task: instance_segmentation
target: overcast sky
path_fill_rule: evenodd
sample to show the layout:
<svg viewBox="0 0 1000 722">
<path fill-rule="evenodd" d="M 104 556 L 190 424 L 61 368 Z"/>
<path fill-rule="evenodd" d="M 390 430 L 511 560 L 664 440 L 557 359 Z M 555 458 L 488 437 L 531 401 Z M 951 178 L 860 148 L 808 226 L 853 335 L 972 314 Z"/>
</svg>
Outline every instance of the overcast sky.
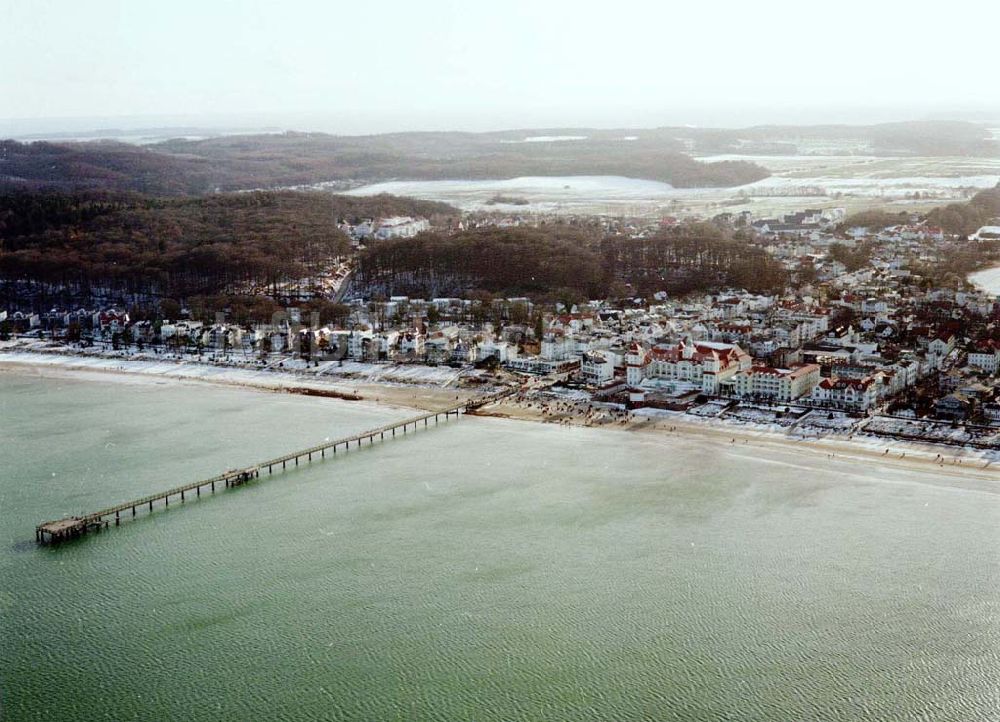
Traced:
<svg viewBox="0 0 1000 722">
<path fill-rule="evenodd" d="M 89 122 L 120 117 L 122 127 L 145 122 L 259 122 L 351 132 L 417 129 L 485 129 L 539 126 L 644 126 L 681 123 L 731 125 L 765 122 L 881 120 L 1000 107 L 1000 61 L 993 38 L 1000 23 L 1000 2 L 953 0 L 930 7 L 907 0 L 841 0 L 835 3 L 792 0 L 723 1 L 591 0 L 350 0 L 0 0 L 0 119 L 83 118 Z"/>
</svg>

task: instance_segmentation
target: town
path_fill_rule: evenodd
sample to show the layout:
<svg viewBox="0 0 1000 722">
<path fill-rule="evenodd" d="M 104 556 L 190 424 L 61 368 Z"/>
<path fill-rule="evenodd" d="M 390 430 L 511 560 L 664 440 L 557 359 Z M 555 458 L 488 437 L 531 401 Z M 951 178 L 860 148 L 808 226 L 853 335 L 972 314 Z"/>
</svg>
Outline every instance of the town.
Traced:
<svg viewBox="0 0 1000 722">
<path fill-rule="evenodd" d="M 322 324 L 318 313 L 294 306 L 277 309 L 268 322 L 235 323 L 222 311 L 207 319 L 182 308 L 174 318 L 136 317 L 123 307 L 53 309 L 47 312 L 0 311 L 2 349 L 240 368 L 344 384 L 360 378 L 378 378 L 381 382 L 523 389 L 502 403 L 538 407 L 553 421 L 570 400 L 586 422 L 632 415 L 672 414 L 707 423 L 757 426 L 802 435 L 863 435 L 1000 450 L 1000 303 L 995 295 L 961 281 L 939 288 L 927 269 L 940 269 L 948 252 L 945 231 L 920 220 L 886 226 L 844 226 L 843 210 L 827 208 L 762 219 L 722 213 L 709 222 L 740 230 L 801 281 L 799 287 L 777 295 L 735 289 L 674 297 L 659 291 L 651 296 L 545 304 L 526 297 L 460 298 L 367 297 L 352 286 L 353 259 L 337 258 L 323 284 L 310 287 L 305 294 L 344 302 L 340 324 Z M 339 224 L 356 250 L 375 240 L 414 237 L 431 226 L 425 218 L 396 217 Z M 682 221 L 672 218 L 602 219 L 602 232 L 638 239 Z M 461 227 L 506 227 L 546 223 L 546 217 L 492 214 L 463 218 Z M 958 243 L 973 245 L 994 242 L 1000 229 L 988 225 Z M 304 298 L 300 286 L 286 302 Z"/>
</svg>

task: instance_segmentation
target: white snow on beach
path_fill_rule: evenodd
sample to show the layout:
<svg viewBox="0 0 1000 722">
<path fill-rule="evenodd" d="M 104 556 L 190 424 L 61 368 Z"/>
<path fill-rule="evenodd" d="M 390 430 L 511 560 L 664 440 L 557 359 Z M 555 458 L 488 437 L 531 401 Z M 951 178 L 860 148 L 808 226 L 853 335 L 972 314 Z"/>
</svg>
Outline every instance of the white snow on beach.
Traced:
<svg viewBox="0 0 1000 722">
<path fill-rule="evenodd" d="M 301 360 L 285 360 L 282 367 L 274 366 L 259 369 L 183 361 L 105 357 L 17 351 L 0 352 L 0 362 L 99 372 L 121 372 L 149 376 L 276 388 L 316 383 L 333 388 L 349 389 L 352 384 L 388 384 L 445 387 L 456 382 L 462 372 L 458 369 L 417 365 L 396 365 L 353 362 L 322 362 L 317 366 L 310 366 Z"/>
</svg>

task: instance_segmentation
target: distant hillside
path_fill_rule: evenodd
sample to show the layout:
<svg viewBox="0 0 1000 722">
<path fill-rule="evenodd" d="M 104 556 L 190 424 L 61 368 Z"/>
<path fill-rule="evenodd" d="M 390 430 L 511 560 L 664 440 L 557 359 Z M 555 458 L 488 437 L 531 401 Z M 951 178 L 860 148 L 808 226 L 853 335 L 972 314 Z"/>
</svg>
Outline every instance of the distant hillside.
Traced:
<svg viewBox="0 0 1000 722">
<path fill-rule="evenodd" d="M 927 121 L 860 126 L 766 126 L 738 129 L 672 127 L 640 130 L 571 128 L 522 130 L 486 133 L 434 132 L 352 136 L 292 132 L 277 134 L 219 136 L 199 140 L 175 139 L 141 147 L 107 140 L 78 143 L 0 141 L 0 186 L 129 191 L 161 195 L 178 195 L 253 189 L 272 189 L 329 182 L 345 187 L 388 180 L 503 179 L 525 176 L 614 175 L 667 182 L 677 187 L 735 187 L 766 178 L 770 173 L 761 166 L 744 161 L 700 162 L 688 154 L 861 154 L 895 156 L 1000 156 L 1000 143 L 991 140 L 984 126 L 962 122 Z"/>
<path fill-rule="evenodd" d="M 84 143 L 0 142 L 0 186 L 127 191 L 164 195 L 197 194 L 220 191 L 267 189 L 331 182 L 353 185 L 395 179 L 500 179 L 531 175 L 615 175 L 663 181 L 679 187 L 727 187 L 745 184 L 768 176 L 767 170 L 747 162 L 701 163 L 680 152 L 678 141 L 662 134 L 631 141 L 596 130 L 594 137 L 579 141 L 524 142 L 525 133 L 413 133 L 373 136 L 341 136 L 295 133 L 249 136 L 230 136 L 199 140 L 174 140 L 143 147 L 108 141 Z"/>
<path fill-rule="evenodd" d="M 100 190 L 116 192 L 134 192 L 161 195 L 199 194 L 212 190 L 211 169 L 207 161 L 192 157 L 181 157 L 155 152 L 143 147 L 108 141 L 57 144 L 48 142 L 20 143 L 13 141 L 0 141 L 0 188 L 76 190 Z"/>
<path fill-rule="evenodd" d="M 947 156 L 1000 157 L 1000 144 L 992 140 L 986 126 L 962 121 L 910 121 L 863 126 L 843 125 L 792 126 L 759 126 L 741 129 L 716 129 L 684 128 L 664 129 L 685 142 L 690 151 L 705 154 L 736 153 L 759 154 L 864 154 L 880 156 Z"/>
<path fill-rule="evenodd" d="M 504 179 L 522 176 L 615 175 L 662 181 L 678 187 L 729 187 L 759 180 L 770 175 L 765 169 L 747 162 L 701 163 L 680 152 L 683 146 L 674 138 L 659 133 L 629 141 L 618 131 L 523 131 L 496 133 L 409 133 L 355 137 L 294 133 L 248 137 L 232 136 L 195 141 L 177 140 L 153 146 L 157 150 L 181 157 L 206 159 L 227 174 L 220 182 L 227 187 L 307 184 L 326 180 L 367 181 L 398 179 Z M 533 142 L 527 138 L 580 136 L 575 140 Z"/>
</svg>

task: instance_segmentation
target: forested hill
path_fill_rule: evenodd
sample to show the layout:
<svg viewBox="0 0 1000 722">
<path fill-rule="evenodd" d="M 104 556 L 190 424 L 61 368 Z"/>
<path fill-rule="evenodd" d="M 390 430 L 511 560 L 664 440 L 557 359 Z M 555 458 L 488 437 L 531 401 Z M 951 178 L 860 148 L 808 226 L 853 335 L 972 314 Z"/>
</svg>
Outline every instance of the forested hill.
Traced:
<svg viewBox="0 0 1000 722">
<path fill-rule="evenodd" d="M 398 239 L 374 243 L 360 255 L 357 278 L 358 289 L 371 296 L 400 294 L 427 297 L 446 295 L 476 296 L 477 292 L 507 295 L 527 295 L 536 299 L 595 298 L 626 295 L 648 296 L 663 289 L 674 295 L 727 287 L 739 287 L 761 292 L 780 290 L 789 280 L 780 263 L 760 248 L 728 236 L 710 224 L 694 224 L 650 238 L 602 238 L 578 227 L 554 224 L 537 228 L 481 229 L 445 236 L 427 233 L 412 239 Z"/>
<path fill-rule="evenodd" d="M 1000 183 L 996 188 L 980 191 L 965 204 L 952 204 L 932 210 L 928 215 L 928 221 L 943 228 L 947 233 L 964 234 L 972 234 L 983 225 L 994 224 L 1000 217 Z"/>
<path fill-rule="evenodd" d="M 677 296 L 719 288 L 741 288 L 754 292 L 773 292 L 783 289 L 788 282 L 788 274 L 780 262 L 762 248 L 729 236 L 710 224 L 695 223 L 685 225 L 645 238 L 612 237 L 604 240 L 601 246 L 604 267 L 610 279 L 627 284 L 632 293 L 646 297 L 658 291 L 664 291 Z"/>
<path fill-rule="evenodd" d="M 898 156 L 998 156 L 1000 149 L 984 126 L 971 123 L 925 121 L 862 126 L 765 126 L 737 129 L 711 128 L 600 129 L 582 128 L 520 130 L 484 133 L 430 132 L 353 136 L 291 132 L 275 134 L 216 136 L 198 140 L 175 139 L 141 147 L 113 141 L 20 143 L 0 140 L 0 186 L 130 191 L 159 195 L 195 195 L 219 191 L 269 189 L 329 182 L 351 185 L 390 180 L 503 179 L 521 176 L 614 175 L 667 182 L 677 187 L 735 187 L 766 178 L 770 173 L 758 164 L 736 160 L 704 163 L 690 155 L 835 153 Z"/>
<path fill-rule="evenodd" d="M 217 137 L 204 140 L 174 140 L 148 146 L 136 146 L 110 141 L 76 143 L 0 141 L 0 186 L 131 191 L 159 195 L 195 195 L 218 191 L 278 188 L 328 182 L 355 184 L 397 179 L 500 179 L 534 175 L 615 175 L 663 181 L 679 187 L 730 187 L 766 178 L 769 172 L 757 165 L 741 161 L 702 163 L 681 152 L 682 143 L 660 132 L 632 141 L 603 136 L 563 142 L 529 142 L 502 134 L 421 133 L 369 136 L 338 136 L 316 133 L 288 133 L 274 135 Z"/>
<path fill-rule="evenodd" d="M 393 239 L 374 243 L 360 254 L 356 284 L 366 295 L 467 296 L 480 292 L 558 298 L 571 294 L 585 298 L 605 297 L 607 290 L 607 280 L 598 250 L 599 236 L 577 228 L 556 224 L 540 228 L 479 229 L 448 235 L 424 233 L 412 239 Z"/>
<path fill-rule="evenodd" d="M 970 235 L 984 225 L 997 225 L 1000 221 L 1000 184 L 995 188 L 978 191 L 968 202 L 951 204 L 934 208 L 926 214 L 925 219 L 930 225 L 940 227 L 945 233 L 953 235 Z M 892 225 L 909 223 L 911 213 L 903 211 L 894 212 L 876 209 L 858 213 L 847 217 L 839 227 L 843 231 L 856 226 L 875 228 L 884 228 Z"/>
<path fill-rule="evenodd" d="M 46 142 L 22 143 L 0 140 L 0 189 L 53 190 L 91 190 L 145 193 L 153 195 L 195 195 L 213 191 L 212 171 L 207 161 L 193 157 L 181 157 L 156 152 L 143 147 L 108 141 L 60 144 Z"/>
<path fill-rule="evenodd" d="M 101 295 L 132 296 L 144 303 L 166 298 L 182 301 L 198 295 L 256 298 L 278 295 L 279 284 L 315 277 L 329 269 L 333 258 L 350 252 L 348 239 L 337 229 L 337 220 L 400 214 L 430 216 L 443 220 L 458 212 L 446 205 L 389 196 L 353 197 L 297 192 L 256 192 L 189 198 L 158 198 L 134 194 L 79 192 L 0 192 L 0 285 L 32 283 L 47 295 L 81 299 Z M 371 297 L 401 294 L 419 296 L 494 294 L 521 295 L 550 300 L 599 298 L 667 291 L 676 294 L 733 285 L 760 291 L 781 288 L 787 280 L 780 265 L 761 249 L 707 224 L 690 225 L 652 239 L 604 238 L 596 227 L 550 222 L 537 228 L 484 228 L 449 234 L 426 232 L 414 238 L 374 241 L 359 255 L 355 291 Z"/>
<path fill-rule="evenodd" d="M 224 182 L 242 187 L 269 177 L 284 185 L 313 183 L 320 180 L 457 179 L 503 179 L 525 176 L 614 175 L 662 181 L 678 187 L 730 187 L 766 178 L 770 173 L 758 165 L 741 161 L 702 163 L 683 153 L 684 144 L 667 134 L 652 131 L 648 136 L 624 136 L 618 131 L 580 131 L 583 135 L 549 136 L 532 134 L 561 131 L 515 131 L 501 133 L 406 133 L 370 136 L 337 136 L 315 133 L 291 133 L 250 137 L 231 136 L 198 141 L 176 140 L 154 146 L 157 150 L 185 157 L 203 158 L 230 174 Z M 534 142 L 533 138 L 562 137 L 569 140 Z"/>
<path fill-rule="evenodd" d="M 218 194 L 201 198 L 162 199 L 132 194 L 37 192 L 0 192 L 0 280 L 36 281 L 85 293 L 94 286 L 128 293 L 182 298 L 194 294 L 218 293 L 233 287 L 259 287 L 305 276 L 328 267 L 330 258 L 348 252 L 349 241 L 337 228 L 337 219 L 406 214 L 426 216 L 458 212 L 446 205 L 389 196 L 358 198 L 316 193 L 267 193 Z"/>
</svg>

